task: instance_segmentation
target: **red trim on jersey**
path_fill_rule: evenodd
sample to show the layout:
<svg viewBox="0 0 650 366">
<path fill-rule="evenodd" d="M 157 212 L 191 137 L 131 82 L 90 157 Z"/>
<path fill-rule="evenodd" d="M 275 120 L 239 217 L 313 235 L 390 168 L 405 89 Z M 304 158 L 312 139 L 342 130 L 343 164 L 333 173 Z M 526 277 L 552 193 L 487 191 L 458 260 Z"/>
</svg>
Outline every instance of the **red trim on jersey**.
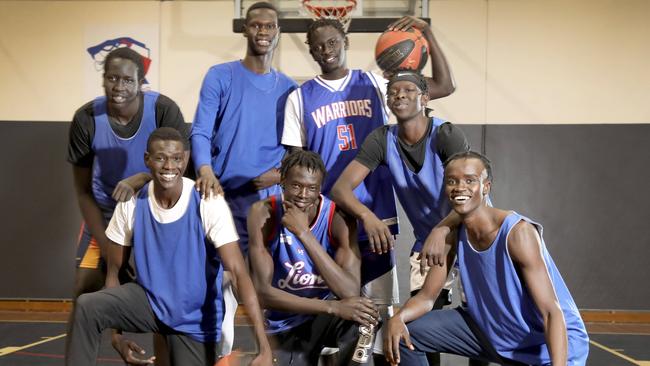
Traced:
<svg viewBox="0 0 650 366">
<path fill-rule="evenodd" d="M 320 200 L 317 212 L 313 221 L 310 225 L 310 228 L 309 226 L 310 231 L 315 227 L 319 220 L 322 210 L 324 202 L 324 198 L 322 194 L 320 195 L 319 196 Z"/>
<path fill-rule="evenodd" d="M 277 196 L 273 196 L 269 197 L 269 202 L 271 206 L 271 220 L 273 221 L 273 225 L 271 225 L 271 231 L 266 239 L 266 243 L 270 243 L 272 239 L 274 239 L 277 233 L 276 232 L 277 225 L 275 223 L 275 217 L 277 210 L 278 205 L 277 200 Z"/>
<path fill-rule="evenodd" d="M 338 243 L 334 240 L 333 241 L 332 230 L 332 225 L 333 219 L 336 209 L 336 205 L 332 200 L 331 205 L 331 207 L 330 212 L 328 218 L 328 235 L 329 241 L 334 247 L 338 247 Z"/>
</svg>

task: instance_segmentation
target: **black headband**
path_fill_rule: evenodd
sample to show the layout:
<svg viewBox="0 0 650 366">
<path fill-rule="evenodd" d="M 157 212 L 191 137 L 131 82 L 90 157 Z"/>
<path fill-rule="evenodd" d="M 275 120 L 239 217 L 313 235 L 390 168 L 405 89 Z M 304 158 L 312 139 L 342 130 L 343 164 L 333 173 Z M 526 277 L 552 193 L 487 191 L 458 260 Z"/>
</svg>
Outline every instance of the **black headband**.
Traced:
<svg viewBox="0 0 650 366">
<path fill-rule="evenodd" d="M 387 88 L 389 88 L 394 83 L 400 81 L 409 81 L 415 84 L 419 88 L 421 92 L 426 93 L 428 89 L 426 79 L 423 75 L 412 71 L 398 71 L 389 80 Z"/>
</svg>

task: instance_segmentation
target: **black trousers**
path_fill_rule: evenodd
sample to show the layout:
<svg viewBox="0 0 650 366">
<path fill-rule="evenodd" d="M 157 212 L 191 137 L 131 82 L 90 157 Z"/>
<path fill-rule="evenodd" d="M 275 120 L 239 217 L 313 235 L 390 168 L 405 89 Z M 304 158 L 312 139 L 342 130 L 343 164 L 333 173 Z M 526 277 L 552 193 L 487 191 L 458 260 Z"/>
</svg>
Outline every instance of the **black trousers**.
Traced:
<svg viewBox="0 0 650 366">
<path fill-rule="evenodd" d="M 94 365 L 98 356 L 102 332 L 106 329 L 117 329 L 128 332 L 137 333 L 159 333 L 165 336 L 170 354 L 171 365 L 186 366 L 212 366 L 219 359 L 217 343 L 213 342 L 201 343 L 173 330 L 159 321 L 153 312 L 143 288 L 135 283 L 128 283 L 121 286 L 81 295 L 76 301 L 72 315 L 69 321 L 66 348 L 65 365 L 70 366 L 83 366 Z"/>
<path fill-rule="evenodd" d="M 320 354 L 324 347 L 339 348 L 339 366 L 349 365 L 359 336 L 358 323 L 329 315 L 316 315 L 313 319 L 287 331 L 269 336 L 273 353 L 273 365 L 312 366 L 317 365 Z"/>
</svg>

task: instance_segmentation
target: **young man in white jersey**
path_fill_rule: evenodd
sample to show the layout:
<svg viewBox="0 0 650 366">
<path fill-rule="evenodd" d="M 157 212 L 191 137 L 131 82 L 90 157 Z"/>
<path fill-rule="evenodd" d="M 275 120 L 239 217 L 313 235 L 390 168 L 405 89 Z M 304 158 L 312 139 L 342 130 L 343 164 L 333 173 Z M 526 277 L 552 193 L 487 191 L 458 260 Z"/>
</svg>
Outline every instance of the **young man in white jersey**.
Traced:
<svg viewBox="0 0 650 366">
<path fill-rule="evenodd" d="M 118 204 L 106 232 L 111 243 L 108 249 L 108 265 L 106 289 L 78 297 L 71 319 L 66 345 L 66 365 L 85 366 L 95 364 L 102 332 L 108 328 L 131 332 L 154 332 L 164 335 L 168 344 L 171 365 L 212 366 L 222 355 L 219 342 L 224 331 L 232 331 L 232 325 L 223 325 L 224 309 L 222 288 L 223 270 L 230 270 L 254 327 L 254 333 L 260 352 L 252 364 L 271 366 L 270 348 L 264 332 L 263 318 L 256 295 L 237 241 L 237 235 L 229 209 L 222 196 L 206 200 L 201 198 L 194 188 L 194 180 L 182 177 L 189 159 L 189 143 L 175 129 L 159 127 L 149 138 L 144 159 L 153 180 L 129 200 Z M 120 344 L 120 351 L 128 364 L 152 364 L 155 358 L 141 359 L 142 349 L 132 342 L 126 342 L 116 333 L 114 343 Z M 135 281 L 120 286 L 117 274 L 128 262 L 132 250 L 138 276 Z"/>
<path fill-rule="evenodd" d="M 348 69 L 347 64 L 347 52 L 349 40 L 341 23 L 335 19 L 320 19 L 313 22 L 308 29 L 307 37 L 310 53 L 321 69 L 321 74 L 303 84 L 289 95 L 285 111 L 285 124 L 282 143 L 294 149 L 305 149 L 317 152 L 323 159 L 329 176 L 323 183 L 323 194 L 328 195 L 336 179 L 354 158 L 365 139 L 376 128 L 388 123 L 389 113 L 386 103 L 386 81 L 384 77 L 375 73 Z M 392 305 L 399 302 L 394 252 L 382 244 L 383 234 L 391 239 L 398 231 L 396 208 L 388 170 L 381 166 L 362 181 L 355 191 L 356 197 L 372 210 L 385 227 L 367 225 L 370 221 L 359 221 L 359 245 L 362 256 L 361 283 L 365 294 L 380 306 L 383 318 L 388 318 L 392 313 Z M 421 30 L 429 44 L 432 78 L 428 78 L 430 99 L 435 99 L 450 95 L 454 90 L 453 81 L 446 60 L 426 22 L 413 17 L 404 17 L 388 28 L 403 31 L 413 27 Z M 375 349 L 376 353 L 381 353 L 381 343 L 377 342 Z"/>
</svg>

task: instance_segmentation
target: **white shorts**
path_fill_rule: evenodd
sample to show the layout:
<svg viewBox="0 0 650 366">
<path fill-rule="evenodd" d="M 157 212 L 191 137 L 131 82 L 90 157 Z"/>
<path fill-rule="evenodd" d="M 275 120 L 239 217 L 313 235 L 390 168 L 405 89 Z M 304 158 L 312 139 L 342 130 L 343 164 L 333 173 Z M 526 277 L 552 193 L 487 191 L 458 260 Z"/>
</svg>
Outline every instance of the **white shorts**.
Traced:
<svg viewBox="0 0 650 366">
<path fill-rule="evenodd" d="M 413 252 L 409 259 L 410 265 L 410 284 L 409 288 L 410 292 L 412 292 L 421 289 L 424 283 L 427 274 L 430 268 L 428 265 L 425 268 L 425 274 L 421 276 L 420 269 L 420 261 L 418 257 L 420 253 L 418 252 Z M 449 272 L 447 279 L 445 283 L 444 289 L 450 290 L 453 284 L 456 279 L 458 274 L 458 270 L 454 265 L 456 259 L 454 259 L 454 263 L 451 263 L 451 269 Z"/>
<path fill-rule="evenodd" d="M 377 305 L 391 305 L 399 303 L 399 287 L 396 268 L 394 267 L 389 271 L 374 279 L 362 287 L 362 294 L 372 300 Z"/>
</svg>

